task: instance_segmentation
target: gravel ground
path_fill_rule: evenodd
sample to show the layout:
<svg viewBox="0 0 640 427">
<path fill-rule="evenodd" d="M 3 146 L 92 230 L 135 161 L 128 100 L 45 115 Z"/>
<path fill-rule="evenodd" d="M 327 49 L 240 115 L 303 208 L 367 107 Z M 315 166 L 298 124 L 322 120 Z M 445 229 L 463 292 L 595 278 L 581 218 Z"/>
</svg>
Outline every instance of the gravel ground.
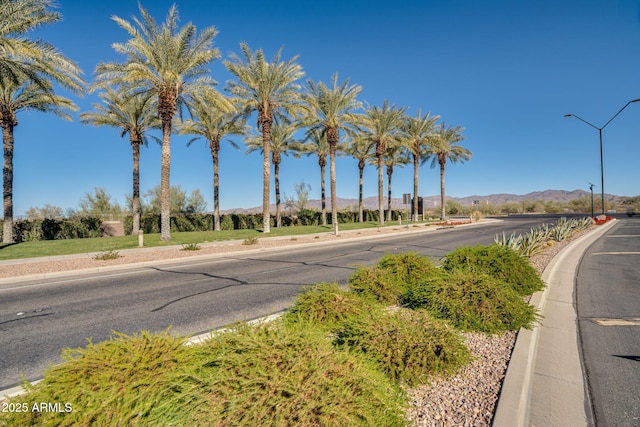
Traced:
<svg viewBox="0 0 640 427">
<path fill-rule="evenodd" d="M 491 425 L 495 408 L 514 344 L 517 336 L 517 332 L 508 332 L 500 335 L 489 335 L 481 333 L 463 333 L 466 342 L 475 360 L 456 375 L 445 379 L 434 380 L 431 384 L 410 389 L 411 407 L 407 417 L 419 427 L 432 426 L 478 427 Z M 332 241 L 354 237 L 360 237 L 390 233 L 415 231 L 419 228 L 392 227 L 379 230 L 374 229 L 348 233 L 344 232 L 339 237 L 328 234 L 278 239 L 261 239 L 255 245 L 244 245 L 239 241 L 220 242 L 202 245 L 199 251 L 184 251 L 179 247 L 159 248 L 151 248 L 140 251 L 122 251 L 120 258 L 109 260 L 96 260 L 95 255 L 87 254 L 78 258 L 57 260 L 51 259 L 36 262 L 0 263 L 0 278 L 4 278 L 69 270 L 90 269 L 114 265 L 154 261 L 160 259 L 170 259 L 201 255 L 222 254 L 230 252 Z M 531 263 L 540 274 L 558 252 L 572 241 L 591 230 L 589 229 L 576 234 L 562 242 L 549 247 L 543 253 L 532 258 Z"/>
</svg>

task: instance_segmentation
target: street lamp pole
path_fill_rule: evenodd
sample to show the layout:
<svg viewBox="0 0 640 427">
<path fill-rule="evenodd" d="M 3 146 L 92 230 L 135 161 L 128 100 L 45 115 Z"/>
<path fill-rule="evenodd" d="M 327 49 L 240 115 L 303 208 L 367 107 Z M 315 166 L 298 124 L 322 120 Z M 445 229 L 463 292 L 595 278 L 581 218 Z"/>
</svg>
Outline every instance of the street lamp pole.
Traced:
<svg viewBox="0 0 640 427">
<path fill-rule="evenodd" d="M 594 197 L 593 190 L 594 184 L 590 183 L 591 199 L 591 216 L 593 219 L 594 215 Z"/>
<path fill-rule="evenodd" d="M 605 215 L 604 176 L 603 147 L 603 139 L 602 132 L 604 128 L 608 125 L 628 106 L 632 103 L 639 102 L 640 98 L 627 102 L 613 117 L 612 116 L 602 127 L 598 127 L 589 122 L 574 114 L 565 114 L 564 117 L 574 117 L 599 131 L 600 155 L 601 181 L 601 204 L 602 214 Z"/>
</svg>

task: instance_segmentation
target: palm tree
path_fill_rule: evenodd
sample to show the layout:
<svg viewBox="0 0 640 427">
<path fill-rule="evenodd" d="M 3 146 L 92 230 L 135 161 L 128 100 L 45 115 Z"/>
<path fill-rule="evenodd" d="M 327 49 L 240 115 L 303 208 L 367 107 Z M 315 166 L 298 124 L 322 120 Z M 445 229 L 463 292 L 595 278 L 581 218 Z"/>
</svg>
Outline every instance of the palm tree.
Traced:
<svg viewBox="0 0 640 427">
<path fill-rule="evenodd" d="M 74 103 L 68 99 L 55 94 L 51 83 L 45 79 L 38 84 L 29 79 L 24 75 L 19 74 L 14 76 L 19 80 L 15 81 L 12 77 L 0 73 L 0 125 L 2 129 L 2 137 L 4 154 L 3 175 L 3 205 L 4 213 L 3 236 L 3 243 L 10 243 L 14 241 L 13 232 L 13 167 L 14 145 L 14 128 L 18 125 L 17 112 L 33 110 L 54 114 L 66 120 L 72 120 L 71 116 L 66 110 L 76 111 L 78 109 Z"/>
<path fill-rule="evenodd" d="M 358 161 L 359 179 L 359 198 L 358 202 L 359 222 L 364 222 L 363 207 L 363 182 L 364 170 L 367 160 L 371 159 L 372 155 L 373 144 L 366 138 L 354 133 L 350 139 L 350 143 L 346 149 L 345 152 Z"/>
<path fill-rule="evenodd" d="M 413 181 L 413 204 L 414 220 L 417 220 L 418 210 L 418 177 L 419 163 L 425 159 L 430 141 L 432 139 L 436 129 L 436 122 L 441 116 L 431 116 L 429 111 L 423 116 L 420 109 L 415 117 L 407 116 L 404 121 L 402 132 L 403 143 L 408 149 L 411 154 L 414 174 Z"/>
<path fill-rule="evenodd" d="M 369 107 L 366 111 L 366 131 L 367 137 L 371 142 L 375 144 L 375 157 L 377 158 L 378 176 L 378 194 L 379 216 L 379 224 L 384 225 L 383 183 L 383 167 L 388 145 L 398 140 L 400 131 L 406 108 L 399 108 L 394 105 L 390 106 L 387 100 L 385 100 L 382 107 L 375 106 Z"/>
<path fill-rule="evenodd" d="M 330 180 L 332 215 L 332 222 L 334 234 L 338 234 L 336 178 L 335 162 L 340 131 L 352 128 L 362 121 L 361 116 L 352 112 L 361 107 L 361 102 L 357 101 L 356 97 L 362 90 L 361 86 L 349 85 L 349 78 L 342 85 L 338 85 L 338 73 L 332 76 L 331 88 L 321 82 L 315 83 L 309 79 L 307 83 L 307 89 L 303 97 L 305 104 L 306 112 L 302 124 L 312 129 L 319 129 L 325 134 L 329 145 L 330 167 Z"/>
<path fill-rule="evenodd" d="M 206 99 L 196 98 L 191 106 L 191 113 L 192 119 L 181 123 L 179 134 L 189 134 L 197 136 L 188 142 L 188 146 L 198 139 L 203 138 L 208 141 L 213 163 L 214 216 L 214 231 L 221 231 L 220 217 L 219 196 L 219 155 L 222 139 L 229 135 L 244 135 L 247 131 L 246 120 L 236 114 L 234 110 L 226 109 L 212 108 L 211 105 Z M 240 148 L 235 142 L 229 141 L 232 146 Z M 205 98 L 209 98 L 216 95 L 212 93 Z"/>
<path fill-rule="evenodd" d="M 237 77 L 238 81 L 228 81 L 226 88 L 232 95 L 236 96 L 240 111 L 247 115 L 254 111 L 258 113 L 258 129 L 262 132 L 263 162 L 263 233 L 270 233 L 270 152 L 271 130 L 275 117 L 282 114 L 294 117 L 299 108 L 299 86 L 295 82 L 304 75 L 301 66 L 296 64 L 297 56 L 285 62 L 281 61 L 282 48 L 278 51 L 271 62 L 267 62 L 262 49 L 252 52 L 247 43 L 240 43 L 243 59 L 233 53 L 225 64 L 226 68 Z"/>
<path fill-rule="evenodd" d="M 318 157 L 318 164 L 320 168 L 321 208 L 321 221 L 323 226 L 327 226 L 326 203 L 325 178 L 326 172 L 327 157 L 329 154 L 329 145 L 325 134 L 319 129 L 314 129 L 306 132 L 306 137 L 304 141 L 294 146 L 294 150 L 298 152 L 298 155 L 303 154 L 308 156 L 315 155 Z"/>
<path fill-rule="evenodd" d="M 141 207 L 140 196 L 140 173 L 139 169 L 140 155 L 140 147 L 147 144 L 147 132 L 153 128 L 159 128 L 160 124 L 157 114 L 157 109 L 152 94 L 148 92 L 136 94 L 127 89 L 106 87 L 99 95 L 102 100 L 102 104 L 93 104 L 94 112 L 81 113 L 81 121 L 85 124 L 97 126 L 107 126 L 121 129 L 121 138 L 128 134 L 132 149 L 133 165 L 133 178 L 132 199 L 133 221 L 132 234 L 137 235 L 140 228 Z"/>
<path fill-rule="evenodd" d="M 445 209 L 445 186 L 444 179 L 447 160 L 457 164 L 458 160 L 462 163 L 472 157 L 472 153 L 467 149 L 456 144 L 466 139 L 461 133 L 465 130 L 460 126 L 446 127 L 444 121 L 439 127 L 432 141 L 428 150 L 429 154 L 432 159 L 431 168 L 435 168 L 436 164 L 440 166 L 441 207 L 440 219 L 444 220 L 446 218 Z"/>
<path fill-rule="evenodd" d="M 284 118 L 280 120 L 275 121 L 271 129 L 271 141 L 270 145 L 271 161 L 274 166 L 274 178 L 276 202 L 276 227 L 282 227 L 281 214 L 279 170 L 283 155 L 287 155 L 299 145 L 298 141 L 294 141 L 294 135 L 299 126 Z M 255 135 L 246 138 L 247 148 L 245 155 L 255 151 L 264 152 L 263 139 L 261 135 Z"/>
<path fill-rule="evenodd" d="M 162 134 L 161 169 L 161 240 L 166 241 L 170 240 L 170 143 L 172 128 L 172 120 L 184 103 L 216 84 L 209 74 L 206 64 L 219 57 L 218 49 L 212 47 L 213 40 L 217 33 L 216 27 L 206 27 L 197 34 L 196 27 L 191 23 L 178 28 L 178 11 L 175 4 L 171 7 L 164 23 L 160 26 L 143 7 L 138 5 L 142 19 L 134 18 L 132 23 L 118 17 L 113 17 L 114 21 L 132 37 L 125 43 L 116 43 L 112 45 L 116 52 L 126 55 L 125 63 L 100 63 L 96 69 L 97 84 L 112 84 L 123 83 L 129 85 L 139 92 L 149 92 L 157 96 L 157 110 L 161 120 Z"/>
<path fill-rule="evenodd" d="M 84 83 L 80 76 L 82 72 L 78 66 L 63 55 L 50 44 L 41 40 L 34 40 L 24 37 L 28 32 L 46 24 L 57 22 L 62 19 L 61 14 L 50 9 L 55 6 L 55 2 L 51 0 L 1 0 L 0 5 L 0 67 L 0 72 L 5 82 L 10 80 L 14 87 L 20 86 L 27 80 L 31 80 L 45 91 L 49 90 L 51 81 L 75 92 L 81 91 Z"/>
<path fill-rule="evenodd" d="M 402 167 L 410 161 L 406 148 L 398 141 L 397 141 L 387 146 L 387 152 L 384 159 L 388 180 L 387 184 L 388 186 L 388 202 L 387 221 L 391 221 L 392 217 L 391 213 L 392 205 L 392 177 L 395 165 L 396 166 Z"/>
</svg>

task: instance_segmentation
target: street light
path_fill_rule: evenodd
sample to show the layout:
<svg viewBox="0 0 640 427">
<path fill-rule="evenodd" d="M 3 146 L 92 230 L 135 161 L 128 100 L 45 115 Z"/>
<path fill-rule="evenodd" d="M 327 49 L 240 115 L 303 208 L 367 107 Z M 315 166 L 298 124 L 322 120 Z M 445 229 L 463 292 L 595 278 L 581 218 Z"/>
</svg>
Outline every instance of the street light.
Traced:
<svg viewBox="0 0 640 427">
<path fill-rule="evenodd" d="M 594 198 L 593 189 L 595 185 L 589 182 L 590 186 L 591 196 L 591 216 L 593 219 L 594 215 Z"/>
<path fill-rule="evenodd" d="M 605 214 L 604 187 L 604 176 L 603 153 L 603 143 L 602 132 L 605 127 L 623 111 L 626 107 L 632 103 L 639 102 L 640 98 L 629 101 L 627 104 L 626 104 L 607 122 L 602 127 L 598 127 L 589 122 L 574 114 L 565 114 L 564 117 L 574 117 L 599 131 L 600 151 L 601 180 L 601 200 L 602 214 Z"/>
</svg>

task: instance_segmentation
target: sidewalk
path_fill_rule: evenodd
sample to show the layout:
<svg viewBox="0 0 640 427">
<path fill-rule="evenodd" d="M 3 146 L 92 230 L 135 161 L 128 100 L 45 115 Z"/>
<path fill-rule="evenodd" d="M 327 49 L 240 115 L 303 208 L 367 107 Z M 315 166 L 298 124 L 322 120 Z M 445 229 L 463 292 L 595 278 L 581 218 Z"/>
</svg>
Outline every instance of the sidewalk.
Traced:
<svg viewBox="0 0 640 427">
<path fill-rule="evenodd" d="M 542 427 L 586 426 L 593 424 L 589 398 L 584 380 L 577 330 L 577 318 L 573 298 L 576 269 L 585 250 L 617 222 L 611 221 L 593 232 L 585 235 L 565 248 L 556 256 L 545 270 L 542 276 L 548 288 L 533 295 L 530 303 L 538 308 L 543 316 L 542 324 L 530 331 L 522 329 L 519 333 L 507 371 L 493 421 L 493 427 L 533 426 Z"/>
</svg>

